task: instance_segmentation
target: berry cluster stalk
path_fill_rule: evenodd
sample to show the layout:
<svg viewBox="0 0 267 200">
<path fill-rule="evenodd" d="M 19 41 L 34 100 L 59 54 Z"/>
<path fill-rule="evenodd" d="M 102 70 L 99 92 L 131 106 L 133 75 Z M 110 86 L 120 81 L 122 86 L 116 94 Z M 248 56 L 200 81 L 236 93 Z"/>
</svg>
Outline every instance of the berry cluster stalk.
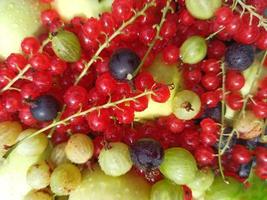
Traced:
<svg viewBox="0 0 267 200">
<path fill-rule="evenodd" d="M 166 16 L 168 12 L 168 11 L 172 10 L 172 7 L 170 5 L 172 1 L 173 0 L 167 0 L 166 4 L 162 11 L 162 15 L 161 20 L 159 24 L 155 24 L 156 32 L 156 34 L 154 38 L 150 44 L 149 43 L 149 47 L 140 63 L 138 67 L 133 74 L 133 76 L 128 78 L 132 79 L 136 74 L 137 74 L 145 62 L 149 54 L 152 50 L 158 40 L 162 40 L 162 37 L 160 36 L 160 32 L 162 28 L 164 23 L 166 20 Z"/>
</svg>

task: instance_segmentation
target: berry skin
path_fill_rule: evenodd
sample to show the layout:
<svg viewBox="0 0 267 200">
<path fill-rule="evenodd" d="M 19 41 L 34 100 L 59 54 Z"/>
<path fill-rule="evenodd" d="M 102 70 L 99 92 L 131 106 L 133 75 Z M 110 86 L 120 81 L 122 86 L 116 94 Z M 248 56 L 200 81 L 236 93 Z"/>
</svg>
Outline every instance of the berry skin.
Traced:
<svg viewBox="0 0 267 200">
<path fill-rule="evenodd" d="M 154 81 L 153 77 L 150 73 L 146 72 L 142 72 L 138 74 L 134 80 L 135 85 L 136 89 L 137 89 L 141 91 L 145 91 L 147 89 L 151 89 L 155 82 Z"/>
<path fill-rule="evenodd" d="M 235 43 L 228 48 L 225 55 L 225 60 L 227 64 L 230 69 L 234 69 L 236 70 L 243 71 L 246 69 L 253 63 L 254 59 L 254 51 L 252 46 L 248 45 L 239 44 Z"/>
<path fill-rule="evenodd" d="M 252 158 L 252 156 L 249 150 L 245 147 L 241 145 L 235 145 L 232 150 L 232 153 L 231 151 L 233 161 L 234 161 L 240 164 L 246 164 L 250 162 Z"/>
<path fill-rule="evenodd" d="M 202 132 L 206 133 L 210 133 L 215 134 L 219 131 L 219 128 L 217 124 L 213 119 L 209 118 L 206 118 L 202 120 L 200 124 L 201 128 L 202 128 Z"/>
<path fill-rule="evenodd" d="M 234 17 L 233 12 L 229 7 L 222 7 L 218 9 L 215 14 L 216 20 L 215 18 L 216 23 L 226 25 L 231 21 L 233 17 Z"/>
<path fill-rule="evenodd" d="M 33 117 L 37 120 L 43 122 L 52 120 L 56 117 L 59 110 L 59 103 L 53 96 L 47 95 L 43 95 L 34 100 L 31 104 L 30 109 L 31 112 Z"/>
<path fill-rule="evenodd" d="M 173 116 L 168 117 L 167 122 L 166 120 L 166 125 L 171 132 L 176 133 L 180 133 L 184 130 L 185 126 L 184 122 L 181 120 L 172 115 Z"/>
<path fill-rule="evenodd" d="M 216 107 L 220 100 L 220 99 L 216 92 L 212 91 L 208 91 L 210 92 L 207 92 L 201 95 L 201 99 L 204 105 L 205 105 L 209 108 L 213 108 Z"/>
<path fill-rule="evenodd" d="M 178 61 L 180 52 L 179 53 L 179 48 L 174 45 L 168 45 L 168 46 L 164 48 L 163 53 L 163 61 L 168 64 L 173 64 L 177 62 Z"/>
<path fill-rule="evenodd" d="M 7 68 L 11 70 L 16 73 L 20 70 L 21 70 L 26 66 L 27 62 L 26 58 L 22 55 L 17 53 L 13 53 L 11 54 L 7 57 L 6 62 Z"/>
<path fill-rule="evenodd" d="M 133 15 L 132 8 L 133 7 L 132 2 L 119 0 L 115 0 L 112 4 L 112 13 L 115 20 L 119 22 L 122 22 L 127 20 Z"/>
<path fill-rule="evenodd" d="M 38 40 L 34 37 L 28 37 L 24 39 L 21 44 L 21 48 L 22 50 L 25 54 L 32 55 L 38 52 L 39 48 L 40 48 L 40 44 Z"/>
<path fill-rule="evenodd" d="M 63 61 L 58 58 L 53 58 L 51 61 L 51 66 L 50 64 L 49 71 L 54 75 L 59 75 L 63 74 L 67 67 L 67 63 Z"/>
<path fill-rule="evenodd" d="M 39 54 L 35 54 L 32 58 L 30 58 L 29 62 L 34 69 L 39 71 L 43 71 L 48 70 L 49 66 L 50 68 L 51 62 L 51 61 L 48 55 L 41 53 L 37 53 Z"/>
<path fill-rule="evenodd" d="M 105 109 L 102 109 L 98 111 L 94 111 L 88 114 L 86 118 L 89 126 L 92 130 L 97 132 L 101 132 L 105 131 L 112 122 L 110 117 L 110 113 L 109 111 Z"/>
<path fill-rule="evenodd" d="M 134 109 L 130 106 L 119 106 L 119 108 L 114 110 L 115 114 L 115 115 L 119 123 L 124 124 L 131 124 L 134 120 Z"/>
<path fill-rule="evenodd" d="M 195 155 L 196 160 L 199 166 L 203 167 L 206 166 L 210 166 L 214 163 L 215 157 L 213 149 L 209 147 L 199 146 L 195 151 L 194 155 Z"/>
<path fill-rule="evenodd" d="M 21 94 L 19 92 L 15 91 L 8 91 L 4 93 L 3 92 L 2 103 L 4 107 L 7 112 L 13 113 L 17 111 L 18 111 L 21 106 L 22 100 L 21 102 L 22 98 L 21 100 Z"/>
<path fill-rule="evenodd" d="M 243 75 L 243 74 L 238 71 L 229 70 L 226 75 L 226 89 L 232 91 L 237 91 L 241 89 L 245 84 L 245 79 Z"/>
<path fill-rule="evenodd" d="M 221 70 L 221 65 L 219 60 L 215 59 L 206 59 L 208 60 L 204 60 L 201 64 L 201 68 L 203 72 L 204 71 L 206 73 L 212 72 L 213 73 L 219 73 Z"/>
<path fill-rule="evenodd" d="M 218 74 L 213 73 L 208 73 L 204 75 L 201 80 L 202 85 L 208 90 L 216 90 L 220 85 L 220 77 L 216 75 Z"/>
<path fill-rule="evenodd" d="M 242 109 L 243 105 L 243 98 L 241 94 L 237 92 L 233 92 L 233 93 L 228 94 L 226 98 L 227 105 L 232 109 L 234 110 L 238 110 Z"/>
<path fill-rule="evenodd" d="M 131 146 L 130 147 L 130 155 L 132 160 L 134 164 L 137 168 L 142 170 L 149 171 L 158 168 L 161 163 L 163 160 L 163 149 L 159 142 L 155 140 L 147 138 L 143 139 L 141 139 L 137 141 Z"/>
<path fill-rule="evenodd" d="M 109 73 L 105 73 L 101 75 L 97 78 L 95 85 L 96 83 L 96 88 L 98 92 L 104 95 L 108 95 L 112 93 L 113 93 L 116 88 L 116 82 L 113 78 Z"/>
<path fill-rule="evenodd" d="M 64 101 L 69 108 L 74 109 L 78 109 L 82 107 L 84 105 L 87 100 L 87 92 L 84 87 L 78 86 L 73 86 L 69 88 L 68 89 L 64 95 Z"/>
<path fill-rule="evenodd" d="M 252 107 L 252 110 L 256 117 L 262 119 L 267 117 L 267 103 L 263 101 L 254 100 L 251 107 Z"/>
<path fill-rule="evenodd" d="M 130 79 L 133 75 L 133 74 L 137 68 L 140 63 L 140 59 L 136 53 L 129 49 L 119 49 L 113 54 L 109 62 L 109 67 L 111 75 L 116 79 L 121 80 L 127 80 L 128 77 L 126 76 L 131 76 Z"/>
<path fill-rule="evenodd" d="M 98 36 L 101 30 L 101 25 L 99 21 L 95 18 L 89 18 L 83 26 L 83 31 L 86 35 L 88 37 L 92 39 L 96 39 Z"/>
<path fill-rule="evenodd" d="M 157 83 L 153 85 L 152 89 L 154 93 L 151 97 L 155 102 L 163 103 L 165 102 L 169 99 L 170 95 L 170 91 L 167 85 Z"/>
</svg>

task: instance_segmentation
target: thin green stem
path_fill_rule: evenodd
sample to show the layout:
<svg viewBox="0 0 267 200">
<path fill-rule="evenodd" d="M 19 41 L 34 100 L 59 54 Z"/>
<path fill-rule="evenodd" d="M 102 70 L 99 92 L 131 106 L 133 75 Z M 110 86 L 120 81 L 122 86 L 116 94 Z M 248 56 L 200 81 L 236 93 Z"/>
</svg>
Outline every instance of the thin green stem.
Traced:
<svg viewBox="0 0 267 200">
<path fill-rule="evenodd" d="M 76 80 L 75 83 L 76 86 L 80 81 L 87 73 L 92 64 L 98 59 L 99 59 L 99 56 L 104 49 L 108 47 L 111 41 L 119 35 L 123 33 L 123 31 L 127 26 L 131 24 L 139 17 L 143 15 L 145 15 L 146 10 L 153 6 L 155 6 L 155 0 L 153 0 L 145 5 L 142 10 L 139 11 L 135 13 L 135 15 L 130 19 L 122 24 L 110 37 L 106 38 L 106 41 L 101 45 L 100 46 L 94 55 L 91 59 L 87 64 Z"/>
<path fill-rule="evenodd" d="M 221 151 L 220 154 L 221 152 L 221 157 L 223 155 L 229 146 L 230 143 L 233 137 L 236 132 L 234 128 L 229 135 L 226 136 L 228 136 L 227 141 L 225 145 Z"/>
<path fill-rule="evenodd" d="M 139 72 L 141 68 L 144 64 L 148 56 L 152 50 L 155 45 L 157 41 L 162 39 L 160 35 L 160 32 L 164 23 L 166 19 L 166 16 L 169 10 L 171 10 L 170 3 L 171 5 L 171 0 L 168 0 L 165 6 L 162 11 L 162 15 L 160 23 L 155 26 L 156 28 L 156 34 L 154 38 L 150 44 L 149 43 L 149 47 L 144 56 L 139 65 L 133 74 L 134 75 L 128 78 L 131 79 Z"/>
<path fill-rule="evenodd" d="M 17 77 L 15 77 L 11 80 L 9 82 L 5 87 L 1 89 L 0 93 L 2 93 L 10 89 L 15 82 L 22 78 L 27 71 L 31 68 L 31 65 L 29 64 L 27 65 L 21 70 L 19 72 L 16 76 Z"/>
<path fill-rule="evenodd" d="M 258 13 L 257 12 L 255 7 L 251 5 L 246 4 L 243 0 L 234 0 L 232 5 L 232 9 L 234 10 L 236 9 L 238 5 L 242 8 L 241 16 L 243 15 L 245 11 L 248 11 L 249 12 L 251 16 L 251 21 L 252 19 L 252 17 L 256 17 L 259 21 L 258 26 L 260 26 L 264 28 L 266 31 L 267 29 L 267 19 L 263 17 L 263 16 Z"/>
<path fill-rule="evenodd" d="M 222 99 L 221 103 L 222 107 L 221 114 L 221 128 L 219 141 L 218 150 L 218 158 L 219 170 L 222 177 L 223 178 L 224 182 L 228 183 L 225 178 L 225 176 L 223 171 L 222 160 L 221 155 L 222 157 L 222 147 L 223 137 L 225 126 L 225 64 L 223 63 L 221 64 L 222 78 Z"/>
<path fill-rule="evenodd" d="M 29 136 L 20 141 L 21 142 L 22 142 L 27 139 L 31 138 L 52 128 L 62 124 L 65 124 L 72 119 L 77 117 L 84 116 L 94 111 L 103 109 L 113 107 L 119 104 L 126 102 L 133 101 L 141 97 L 153 94 L 153 92 L 151 91 L 145 91 L 143 93 L 133 97 L 126 98 L 113 102 L 109 102 L 103 105 L 93 107 L 84 111 L 80 111 L 66 118 L 59 121 L 56 121 L 45 127 L 35 132 Z"/>
<path fill-rule="evenodd" d="M 217 31 L 213 33 L 206 38 L 204 39 L 206 40 L 210 40 L 211 39 L 219 33 L 225 29 L 225 27 L 220 28 L 218 31 Z"/>
</svg>

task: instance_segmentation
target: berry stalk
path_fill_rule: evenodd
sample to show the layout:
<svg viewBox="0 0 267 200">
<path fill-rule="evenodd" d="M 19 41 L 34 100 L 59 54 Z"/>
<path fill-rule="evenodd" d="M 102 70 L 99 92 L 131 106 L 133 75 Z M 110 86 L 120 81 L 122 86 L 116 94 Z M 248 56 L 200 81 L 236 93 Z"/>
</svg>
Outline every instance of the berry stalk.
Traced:
<svg viewBox="0 0 267 200">
<path fill-rule="evenodd" d="M 109 46 L 110 43 L 114 38 L 123 33 L 123 31 L 126 27 L 132 23 L 139 17 L 143 15 L 145 15 L 146 10 L 153 6 L 156 6 L 155 0 L 152 0 L 152 1 L 146 4 L 143 8 L 143 9 L 135 13 L 135 15 L 130 19 L 122 24 L 110 37 L 106 38 L 105 42 L 100 46 L 94 55 L 91 59 L 87 64 L 76 80 L 75 83 L 76 86 L 80 81 L 87 73 L 87 72 L 93 63 L 98 59 L 100 54 L 105 48 Z"/>
<path fill-rule="evenodd" d="M 144 56 L 135 72 L 133 73 L 133 77 L 129 77 L 132 78 L 139 72 L 139 71 L 143 65 L 152 49 L 157 41 L 158 40 L 162 40 L 161 35 L 160 37 L 160 32 L 164 23 L 166 19 L 166 16 L 169 10 L 172 10 L 171 6 L 170 8 L 171 0 L 168 0 L 165 6 L 162 11 L 162 15 L 160 23 L 155 25 L 156 31 L 156 35 L 153 40 L 149 45 L 149 47 Z"/>
</svg>

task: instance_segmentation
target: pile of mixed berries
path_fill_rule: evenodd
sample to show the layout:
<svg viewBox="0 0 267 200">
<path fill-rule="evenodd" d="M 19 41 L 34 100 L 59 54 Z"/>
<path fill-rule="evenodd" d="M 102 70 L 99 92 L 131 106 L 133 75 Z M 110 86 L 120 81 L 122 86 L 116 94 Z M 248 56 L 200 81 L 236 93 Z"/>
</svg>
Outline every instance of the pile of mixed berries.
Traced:
<svg viewBox="0 0 267 200">
<path fill-rule="evenodd" d="M 27 37 L 21 43 L 22 53 L 13 53 L 0 63 L 0 122 L 19 121 L 24 129 L 33 128 L 38 131 L 31 134 L 46 133 L 54 147 L 64 143 L 69 145 L 75 134 L 92 140 L 93 152 L 88 153 L 85 157 L 66 152 L 69 159 L 77 165 L 90 166 L 99 160 L 101 168 L 106 169 L 101 161 L 105 155 L 101 155 L 102 149 L 112 149 L 112 143 L 122 143 L 128 146 L 134 169 L 152 184 L 169 175 L 160 166 L 164 161 L 164 153 L 167 149 L 180 147 L 190 152 L 195 158 L 198 168 L 210 168 L 219 176 L 231 176 L 243 181 L 247 180 L 253 169 L 258 177 L 263 180 L 267 180 L 267 136 L 266 132 L 267 104 L 267 20 L 266 16 L 267 2 L 263 0 L 228 0 L 218 7 L 215 7 L 211 17 L 194 10 L 193 0 L 114 0 L 111 12 L 102 13 L 98 18 L 75 17 L 69 22 L 63 21 L 55 9 L 43 10 L 40 19 L 47 32 L 37 37 Z M 177 70 L 177 84 L 161 80 L 164 74 L 156 74 L 157 65 L 164 65 L 167 75 L 169 70 Z M 165 116 L 157 112 L 157 108 L 171 102 L 172 112 Z M 135 114 L 143 112 L 148 108 L 154 117 L 136 119 Z M 7 151 L 18 142 L 5 146 Z M 156 104 L 152 109 L 150 104 Z"/>
</svg>

